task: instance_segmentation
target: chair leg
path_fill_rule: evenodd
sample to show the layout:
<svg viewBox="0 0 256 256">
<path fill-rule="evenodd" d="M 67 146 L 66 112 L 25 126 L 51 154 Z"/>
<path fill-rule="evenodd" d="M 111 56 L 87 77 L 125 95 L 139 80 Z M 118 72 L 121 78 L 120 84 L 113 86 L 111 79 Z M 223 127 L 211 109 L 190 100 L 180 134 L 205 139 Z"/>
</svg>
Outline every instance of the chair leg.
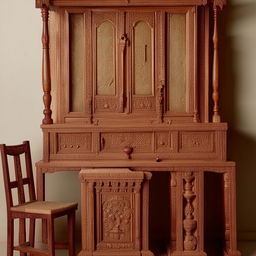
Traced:
<svg viewBox="0 0 256 256">
<path fill-rule="evenodd" d="M 49 218 L 48 216 L 47 223 L 48 241 L 48 256 L 55 256 L 55 247 L 54 230 L 54 220 L 52 216 L 50 216 Z"/>
<path fill-rule="evenodd" d="M 35 245 L 35 219 L 30 219 L 29 234 L 29 238 L 30 246 L 34 247 Z"/>
<path fill-rule="evenodd" d="M 24 219 L 19 219 L 19 244 L 21 245 L 26 243 L 26 219 L 22 218 Z M 27 256 L 27 253 L 20 252 L 20 256 Z"/>
<path fill-rule="evenodd" d="M 68 214 L 68 248 L 69 256 L 75 256 L 75 211 L 72 211 L 72 212 Z"/>
<path fill-rule="evenodd" d="M 7 229 L 7 256 L 13 256 L 14 239 L 14 219 L 9 218 L 8 220 Z"/>
</svg>

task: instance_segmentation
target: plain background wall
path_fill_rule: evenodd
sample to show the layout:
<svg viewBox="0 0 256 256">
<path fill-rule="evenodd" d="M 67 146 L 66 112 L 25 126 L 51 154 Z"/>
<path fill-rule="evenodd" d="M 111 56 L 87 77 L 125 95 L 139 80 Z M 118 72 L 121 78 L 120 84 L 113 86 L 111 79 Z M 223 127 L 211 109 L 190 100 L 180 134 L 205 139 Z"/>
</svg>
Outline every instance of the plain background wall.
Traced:
<svg viewBox="0 0 256 256">
<path fill-rule="evenodd" d="M 236 160 L 238 165 L 237 184 L 238 222 L 239 238 L 256 240 L 256 205 L 255 201 L 256 163 L 256 0 L 230 0 L 222 18 L 221 35 L 221 105 L 223 120 L 229 122 L 230 126 L 229 135 L 229 159 Z M 35 0 L 1 0 L 0 11 L 0 143 L 17 144 L 26 139 L 31 141 L 33 162 L 40 160 L 42 155 L 42 135 L 40 127 L 42 116 L 41 61 L 41 19 L 40 11 L 34 8 Z M 80 187 L 76 172 L 67 172 L 47 175 L 47 197 L 53 200 L 80 200 L 79 193 Z M 6 212 L 2 172 L 0 172 L 0 241 L 6 241 Z"/>
</svg>

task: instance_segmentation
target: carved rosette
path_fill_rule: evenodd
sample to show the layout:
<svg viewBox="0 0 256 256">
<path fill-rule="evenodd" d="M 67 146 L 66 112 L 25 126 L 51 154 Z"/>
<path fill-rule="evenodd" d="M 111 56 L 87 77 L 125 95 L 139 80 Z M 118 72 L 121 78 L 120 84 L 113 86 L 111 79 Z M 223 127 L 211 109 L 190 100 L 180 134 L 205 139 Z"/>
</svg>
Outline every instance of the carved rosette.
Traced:
<svg viewBox="0 0 256 256">
<path fill-rule="evenodd" d="M 183 195 L 185 202 L 184 214 L 183 227 L 185 232 L 184 237 L 184 250 L 187 251 L 192 251 L 196 250 L 197 246 L 197 239 L 195 235 L 195 233 L 197 226 L 197 222 L 194 218 L 194 211 L 193 202 L 196 196 L 194 192 L 194 181 L 195 177 L 193 173 L 194 172 L 186 172 L 184 176 L 184 190 Z"/>
</svg>

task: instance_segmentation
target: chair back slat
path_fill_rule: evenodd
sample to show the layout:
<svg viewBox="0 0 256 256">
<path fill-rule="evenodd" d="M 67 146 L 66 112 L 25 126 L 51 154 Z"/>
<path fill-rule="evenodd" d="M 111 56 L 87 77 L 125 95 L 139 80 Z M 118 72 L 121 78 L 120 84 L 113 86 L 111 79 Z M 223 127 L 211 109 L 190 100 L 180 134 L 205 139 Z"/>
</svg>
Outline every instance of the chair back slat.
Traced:
<svg viewBox="0 0 256 256">
<path fill-rule="evenodd" d="M 26 148 L 25 155 L 26 170 L 28 181 L 29 179 L 28 187 L 29 185 L 29 193 L 30 201 L 35 201 L 36 199 L 35 187 L 34 183 L 33 172 L 31 156 L 31 153 L 29 141 L 25 141 L 24 143 Z"/>
<path fill-rule="evenodd" d="M 21 164 L 20 160 L 20 156 L 18 155 L 14 155 L 14 167 L 16 179 L 18 185 L 17 190 L 18 188 L 18 198 L 19 204 L 24 204 L 25 202 L 25 194 L 23 185 L 22 174 Z"/>
<path fill-rule="evenodd" d="M 35 201 L 36 199 L 34 183 L 32 165 L 29 141 L 24 141 L 23 144 L 12 146 L 6 146 L 5 144 L 1 144 L 0 146 L 2 161 L 4 181 L 6 196 L 7 210 L 14 205 L 13 204 L 12 189 L 17 188 L 18 194 L 18 204 L 22 204 L 26 202 Z M 14 165 L 15 179 L 17 180 L 11 181 L 10 178 L 10 169 L 8 163 L 8 156 L 12 156 L 14 160 Z M 22 168 L 20 156 L 25 154 L 25 161 L 26 173 L 27 177 L 22 177 Z M 26 200 L 26 196 L 24 186 L 28 184 L 29 200 Z"/>
</svg>

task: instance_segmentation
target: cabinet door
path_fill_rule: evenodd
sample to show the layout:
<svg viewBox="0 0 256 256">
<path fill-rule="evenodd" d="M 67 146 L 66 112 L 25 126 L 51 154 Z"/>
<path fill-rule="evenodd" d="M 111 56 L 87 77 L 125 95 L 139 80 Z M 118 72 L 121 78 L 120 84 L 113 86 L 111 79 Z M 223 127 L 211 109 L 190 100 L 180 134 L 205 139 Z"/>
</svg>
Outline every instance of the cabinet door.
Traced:
<svg viewBox="0 0 256 256">
<path fill-rule="evenodd" d="M 120 98 L 122 89 L 119 83 L 118 75 L 120 72 L 118 63 L 120 57 L 118 53 L 118 42 L 119 32 L 118 23 L 119 15 L 118 11 L 98 10 L 92 10 L 92 41 L 93 57 L 92 61 L 93 69 L 93 78 L 94 112 L 97 113 L 111 114 L 115 113 L 122 112 L 122 103 Z"/>
<path fill-rule="evenodd" d="M 126 17 L 127 28 L 126 28 L 129 40 L 129 46 L 127 50 L 127 83 L 128 105 L 129 111 L 134 114 L 155 115 L 156 106 L 155 91 L 155 50 L 154 52 L 155 44 L 155 13 L 151 11 L 142 10 L 138 11 L 128 11 Z"/>
<path fill-rule="evenodd" d="M 195 36 L 196 34 L 195 28 L 196 12 L 194 8 L 177 8 L 179 9 L 167 10 L 165 14 L 166 44 L 165 56 L 166 56 L 166 92 L 166 106 L 167 116 L 193 116 L 195 109 L 195 101 L 197 97 L 196 86 L 196 48 Z"/>
</svg>

